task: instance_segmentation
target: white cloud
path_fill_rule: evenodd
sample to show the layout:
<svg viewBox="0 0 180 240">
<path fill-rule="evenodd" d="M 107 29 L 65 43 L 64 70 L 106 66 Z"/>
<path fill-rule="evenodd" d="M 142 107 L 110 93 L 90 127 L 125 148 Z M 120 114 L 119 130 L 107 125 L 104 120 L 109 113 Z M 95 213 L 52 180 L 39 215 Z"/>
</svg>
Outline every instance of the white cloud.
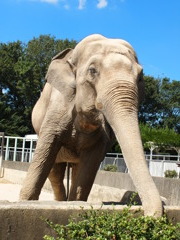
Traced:
<svg viewBox="0 0 180 240">
<path fill-rule="evenodd" d="M 52 4 L 57 4 L 58 2 L 58 0 L 41 0 L 39 1 L 44 2 Z"/>
<path fill-rule="evenodd" d="M 20 1 L 24 1 L 37 2 L 42 2 L 52 4 L 56 4 L 60 1 L 58 0 L 17 0 Z"/>
<path fill-rule="evenodd" d="M 67 11 L 68 10 L 70 9 L 70 6 L 67 4 L 65 4 L 64 7 Z"/>
<path fill-rule="evenodd" d="M 78 10 L 79 9 L 80 10 L 84 9 L 86 2 L 86 0 L 79 0 Z"/>
<path fill-rule="evenodd" d="M 97 8 L 104 8 L 108 5 L 108 1 L 106 0 L 98 0 Z"/>
</svg>

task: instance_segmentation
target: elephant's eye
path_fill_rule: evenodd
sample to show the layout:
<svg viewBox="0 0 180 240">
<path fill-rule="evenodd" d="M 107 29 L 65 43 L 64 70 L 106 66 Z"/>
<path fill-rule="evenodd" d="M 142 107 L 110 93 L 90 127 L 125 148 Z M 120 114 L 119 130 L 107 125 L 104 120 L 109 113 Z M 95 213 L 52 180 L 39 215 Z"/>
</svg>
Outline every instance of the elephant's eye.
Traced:
<svg viewBox="0 0 180 240">
<path fill-rule="evenodd" d="M 90 67 L 88 70 L 89 74 L 92 76 L 94 76 L 97 72 L 97 71 L 94 67 Z"/>
</svg>

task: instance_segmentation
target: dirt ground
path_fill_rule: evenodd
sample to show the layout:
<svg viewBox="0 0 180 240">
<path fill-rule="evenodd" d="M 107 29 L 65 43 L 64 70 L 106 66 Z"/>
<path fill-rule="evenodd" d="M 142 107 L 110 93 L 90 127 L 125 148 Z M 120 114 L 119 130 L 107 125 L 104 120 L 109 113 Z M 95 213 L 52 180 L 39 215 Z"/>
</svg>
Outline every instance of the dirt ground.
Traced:
<svg viewBox="0 0 180 240">
<path fill-rule="evenodd" d="M 7 201 L 14 202 L 18 201 L 19 197 L 20 190 L 22 185 L 14 184 L 2 178 L 0 178 L 0 201 Z M 53 200 L 53 194 L 47 191 L 42 191 L 39 199 L 43 201 L 48 201 Z"/>
<path fill-rule="evenodd" d="M 10 184 L 11 182 L 5 179 L 1 178 L 0 179 L 0 185 L 1 183 L 4 184 Z"/>
</svg>

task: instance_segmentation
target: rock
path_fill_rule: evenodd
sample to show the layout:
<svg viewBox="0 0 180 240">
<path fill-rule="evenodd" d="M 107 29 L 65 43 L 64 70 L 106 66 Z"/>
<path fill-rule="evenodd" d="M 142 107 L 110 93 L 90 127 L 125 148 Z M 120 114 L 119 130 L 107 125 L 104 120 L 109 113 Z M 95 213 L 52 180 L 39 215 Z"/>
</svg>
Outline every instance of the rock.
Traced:
<svg viewBox="0 0 180 240">
<path fill-rule="evenodd" d="M 88 202 L 94 203 L 101 202 L 120 202 L 124 194 L 125 191 L 126 193 L 126 190 L 122 189 L 114 188 L 112 187 L 102 186 L 95 184 L 94 184 L 91 190 L 90 194 L 88 198 Z"/>
<path fill-rule="evenodd" d="M 113 203 L 126 204 L 135 203 L 138 205 L 142 204 L 141 203 L 141 201 L 137 193 L 124 189 L 113 188 L 113 187 L 102 186 L 95 184 L 94 184 L 91 190 L 90 194 L 88 198 L 88 202 L 95 203 L 99 202 L 108 203 Z"/>
<path fill-rule="evenodd" d="M 88 198 L 88 202 L 91 203 L 96 203 L 101 202 L 104 204 L 110 204 L 135 205 L 143 205 L 139 196 L 136 192 L 124 189 L 120 189 L 111 187 L 94 184 L 91 190 L 90 194 Z M 161 199 L 163 203 L 163 205 L 166 205 L 167 201 L 167 199 L 163 197 L 161 197 Z"/>
</svg>

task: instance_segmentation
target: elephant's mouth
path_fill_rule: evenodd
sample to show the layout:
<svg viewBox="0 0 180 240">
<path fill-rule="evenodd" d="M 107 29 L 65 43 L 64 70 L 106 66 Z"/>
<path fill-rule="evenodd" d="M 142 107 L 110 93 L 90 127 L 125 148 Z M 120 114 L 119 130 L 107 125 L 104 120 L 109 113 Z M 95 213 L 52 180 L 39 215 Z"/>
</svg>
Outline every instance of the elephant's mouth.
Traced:
<svg viewBox="0 0 180 240">
<path fill-rule="evenodd" d="M 76 130 L 81 131 L 79 132 L 87 133 L 85 134 L 91 133 L 97 130 L 100 126 L 101 125 L 98 119 L 95 119 L 94 116 L 92 120 L 92 116 L 86 116 L 86 114 L 80 113 L 78 113 L 75 119 L 75 126 Z"/>
</svg>

